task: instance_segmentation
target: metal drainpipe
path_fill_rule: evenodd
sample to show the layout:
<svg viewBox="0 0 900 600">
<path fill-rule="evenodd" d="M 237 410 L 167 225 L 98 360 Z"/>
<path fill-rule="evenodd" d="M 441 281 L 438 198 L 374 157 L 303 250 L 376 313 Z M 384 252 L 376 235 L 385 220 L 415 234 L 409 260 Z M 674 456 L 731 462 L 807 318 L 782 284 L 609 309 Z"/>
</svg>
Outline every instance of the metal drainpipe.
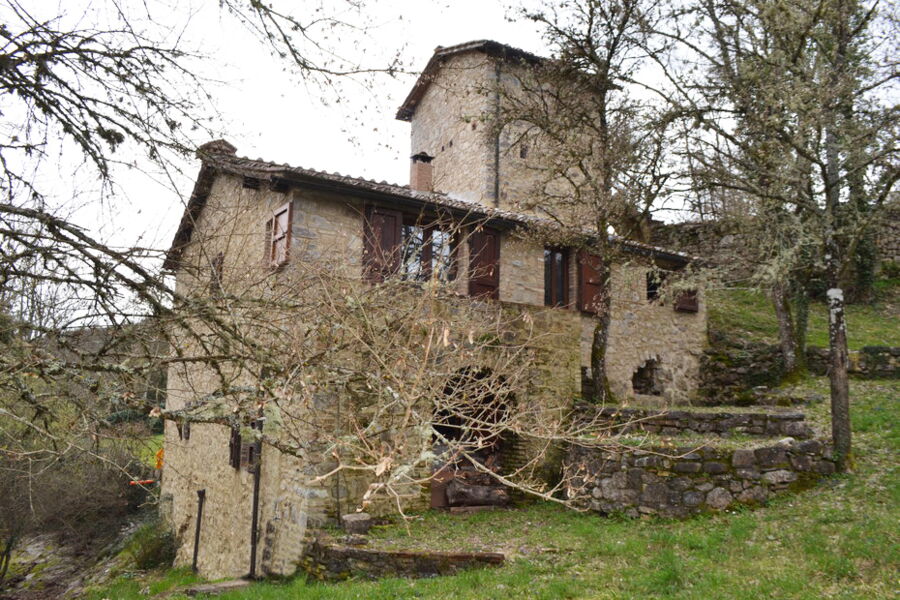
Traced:
<svg viewBox="0 0 900 600">
<path fill-rule="evenodd" d="M 206 492 L 205 488 L 197 491 L 198 499 L 198 508 L 195 531 L 195 535 L 192 565 L 192 570 L 196 573 L 198 569 L 197 568 L 200 535 L 203 510 Z"/>
<path fill-rule="evenodd" d="M 260 441 L 254 442 L 256 452 L 254 469 L 253 496 L 252 504 L 251 535 L 250 542 L 251 546 L 250 561 L 250 566 L 248 579 L 256 579 L 256 565 L 258 538 L 259 505 L 261 472 L 261 455 L 262 445 Z M 261 419 L 257 421 L 257 429 L 261 432 L 263 424 Z"/>
<path fill-rule="evenodd" d="M 501 74 L 501 65 L 499 60 L 496 60 L 495 67 L 495 125 L 498 129 L 495 137 L 494 152 L 494 205 L 499 208 L 500 202 L 500 142 L 501 132 L 499 128 L 500 118 L 500 96 Z"/>
</svg>

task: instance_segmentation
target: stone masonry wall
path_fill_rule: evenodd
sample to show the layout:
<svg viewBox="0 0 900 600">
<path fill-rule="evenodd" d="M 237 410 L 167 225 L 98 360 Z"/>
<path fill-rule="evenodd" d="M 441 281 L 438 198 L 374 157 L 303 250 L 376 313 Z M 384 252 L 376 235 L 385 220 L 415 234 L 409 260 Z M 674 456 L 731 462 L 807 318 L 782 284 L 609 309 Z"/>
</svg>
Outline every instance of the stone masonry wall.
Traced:
<svg viewBox="0 0 900 600">
<path fill-rule="evenodd" d="M 706 303 L 701 292 L 699 313 L 676 312 L 669 302 L 647 301 L 646 296 L 646 277 L 647 267 L 634 263 L 627 265 L 619 265 L 614 268 L 612 282 L 613 288 L 610 330 L 607 351 L 607 373 L 611 390 L 617 399 L 636 398 L 632 383 L 632 376 L 646 361 L 654 359 L 659 363 L 663 389 L 661 397 L 641 396 L 642 400 L 661 405 L 669 405 L 686 402 L 697 390 L 701 357 L 706 344 Z M 588 315 L 582 315 L 582 365 L 590 365 L 590 348 L 595 320 Z"/>
<path fill-rule="evenodd" d="M 850 361 L 848 371 L 853 375 L 863 378 L 900 378 L 900 347 L 874 346 L 867 346 L 857 351 L 850 351 L 849 356 Z M 810 372 L 819 375 L 827 375 L 829 368 L 829 352 L 828 348 L 811 347 L 807 348 L 807 362 Z"/>
<path fill-rule="evenodd" d="M 568 495 L 581 507 L 606 514 L 619 513 L 632 517 L 651 515 L 680 518 L 701 512 L 722 510 L 737 504 L 752 505 L 763 504 L 773 495 L 810 486 L 821 477 L 835 472 L 830 448 L 816 439 L 751 449 L 732 450 L 709 448 L 694 449 L 688 448 L 675 449 L 657 448 L 620 452 L 572 446 L 566 459 L 565 474 L 570 479 L 567 489 Z"/>
<path fill-rule="evenodd" d="M 484 121 L 484 115 L 491 112 L 492 98 L 483 92 L 494 72 L 493 62 L 482 53 L 473 52 L 450 56 L 438 72 L 419 104 L 411 120 L 411 154 L 425 152 L 433 157 L 434 189 L 487 206 L 494 206 L 493 137 Z"/>
</svg>

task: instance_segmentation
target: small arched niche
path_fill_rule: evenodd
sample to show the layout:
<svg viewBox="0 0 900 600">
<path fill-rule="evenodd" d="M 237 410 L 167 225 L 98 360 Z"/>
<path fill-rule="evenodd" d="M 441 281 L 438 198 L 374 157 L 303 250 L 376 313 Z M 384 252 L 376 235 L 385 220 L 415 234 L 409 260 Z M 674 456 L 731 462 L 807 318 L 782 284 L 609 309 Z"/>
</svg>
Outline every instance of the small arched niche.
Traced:
<svg viewBox="0 0 900 600">
<path fill-rule="evenodd" d="M 662 378 L 662 371 L 659 359 L 655 357 L 646 360 L 636 369 L 632 377 L 632 388 L 634 393 L 639 395 L 662 396 L 664 389 Z"/>
</svg>

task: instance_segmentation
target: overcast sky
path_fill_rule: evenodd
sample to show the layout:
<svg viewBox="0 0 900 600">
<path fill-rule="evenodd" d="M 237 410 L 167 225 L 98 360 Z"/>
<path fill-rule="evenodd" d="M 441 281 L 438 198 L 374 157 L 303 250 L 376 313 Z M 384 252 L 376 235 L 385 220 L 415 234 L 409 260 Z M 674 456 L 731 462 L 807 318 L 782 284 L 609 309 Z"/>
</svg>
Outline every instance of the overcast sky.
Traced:
<svg viewBox="0 0 900 600">
<path fill-rule="evenodd" d="M 221 119 L 212 125 L 237 147 L 239 155 L 391 182 L 408 183 L 409 123 L 395 120 L 394 114 L 415 81 L 415 74 L 376 77 L 371 91 L 348 83 L 338 103 L 334 95 L 305 84 L 290 68 L 290 64 L 273 57 L 270 50 L 246 32 L 237 22 L 219 9 L 218 2 L 194 0 L 193 4 L 180 2 L 173 22 L 187 21 L 187 43 L 207 55 L 202 67 L 203 75 L 222 82 L 208 85 Z M 361 19 L 372 25 L 368 34 L 340 40 L 336 45 L 349 59 L 362 53 L 371 64 L 384 64 L 399 51 L 403 62 L 412 71 L 422 70 L 438 44 L 447 46 L 478 39 L 492 39 L 538 53 L 547 51 L 533 22 L 511 22 L 501 0 L 457 0 L 440 2 L 397 0 L 372 0 L 363 15 L 347 14 L 348 20 Z M 160 185 L 133 171 L 120 171 L 119 182 L 124 196 L 97 213 L 93 208 L 81 214 L 80 221 L 117 244 L 167 247 L 175 231 L 199 163 L 184 165 L 189 176 L 177 182 L 177 193 L 167 185 Z M 326 5 L 343 6 L 339 0 L 326 0 Z M 306 3 L 283 2 L 283 6 L 298 6 Z"/>
</svg>

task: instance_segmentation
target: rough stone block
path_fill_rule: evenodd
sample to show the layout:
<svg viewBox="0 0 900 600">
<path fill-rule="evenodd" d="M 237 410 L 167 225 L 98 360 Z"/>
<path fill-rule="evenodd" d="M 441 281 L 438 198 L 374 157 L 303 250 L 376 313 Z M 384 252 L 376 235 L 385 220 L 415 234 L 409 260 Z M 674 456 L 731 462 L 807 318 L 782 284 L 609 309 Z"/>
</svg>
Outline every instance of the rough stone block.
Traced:
<svg viewBox="0 0 900 600">
<path fill-rule="evenodd" d="M 784 449 L 775 447 L 770 447 L 766 448 L 760 448 L 755 450 L 755 455 L 759 465 L 763 467 L 774 467 L 786 464 L 787 462 L 787 455 Z"/>
<path fill-rule="evenodd" d="M 760 473 L 757 469 L 751 468 L 744 468 L 740 469 L 736 469 L 735 473 L 739 478 L 743 479 L 756 480 L 760 478 Z"/>
<path fill-rule="evenodd" d="M 677 462 L 673 467 L 673 471 L 680 473 L 699 473 L 701 469 L 701 464 L 696 462 Z"/>
<path fill-rule="evenodd" d="M 684 493 L 683 498 L 684 504 L 691 507 L 700 505 L 704 499 L 704 494 L 700 492 L 693 491 L 689 491 Z"/>
<path fill-rule="evenodd" d="M 816 440 L 809 440 L 798 443 L 796 450 L 811 454 L 820 454 L 823 448 L 822 443 Z"/>
<path fill-rule="evenodd" d="M 790 483 L 797 480 L 798 476 L 793 471 L 783 470 L 784 469 L 768 472 L 762 475 L 762 479 L 771 484 L 781 484 Z"/>
<path fill-rule="evenodd" d="M 738 501 L 745 504 L 763 504 L 767 499 L 767 493 L 765 489 L 760 486 L 753 486 L 742 491 L 737 497 Z"/>
<path fill-rule="evenodd" d="M 756 461 L 756 457 L 753 450 L 739 449 L 734 451 L 732 458 L 732 465 L 735 467 L 747 467 L 755 465 Z"/>
<path fill-rule="evenodd" d="M 816 463 L 814 468 L 816 472 L 825 475 L 830 475 L 834 473 L 836 469 L 834 463 L 829 460 L 821 460 Z"/>
<path fill-rule="evenodd" d="M 712 508 L 718 510 L 722 510 L 731 504 L 734 496 L 722 487 L 717 487 L 709 492 L 706 497 L 706 504 Z"/>
<path fill-rule="evenodd" d="M 359 534 L 363 535 L 368 533 L 373 524 L 373 518 L 367 513 L 358 513 L 346 514 L 341 517 L 341 519 L 344 530 L 351 534 Z"/>
<path fill-rule="evenodd" d="M 728 472 L 728 467 L 724 463 L 711 461 L 703 463 L 703 471 L 707 473 L 714 474 L 722 474 Z"/>
</svg>

